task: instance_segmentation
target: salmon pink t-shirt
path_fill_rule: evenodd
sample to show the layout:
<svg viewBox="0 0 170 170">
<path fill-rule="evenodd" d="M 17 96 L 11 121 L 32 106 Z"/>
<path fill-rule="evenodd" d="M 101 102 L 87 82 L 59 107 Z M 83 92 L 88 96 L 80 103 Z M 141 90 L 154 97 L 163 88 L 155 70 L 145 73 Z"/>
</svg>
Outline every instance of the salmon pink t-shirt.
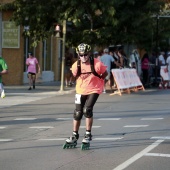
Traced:
<svg viewBox="0 0 170 170">
<path fill-rule="evenodd" d="M 79 94 L 86 95 L 94 93 L 101 94 L 103 90 L 104 84 L 104 80 L 99 78 L 100 77 L 95 76 L 93 73 L 89 73 L 87 72 L 92 72 L 91 69 L 90 63 L 81 63 L 81 73 L 86 73 L 88 74 L 81 74 L 78 78 L 76 82 L 76 93 Z M 94 59 L 94 66 L 95 70 L 99 75 L 103 74 L 106 70 L 107 66 L 105 66 L 102 62 L 95 58 Z M 75 77 L 77 73 L 77 60 L 72 66 L 72 72 Z"/>
</svg>

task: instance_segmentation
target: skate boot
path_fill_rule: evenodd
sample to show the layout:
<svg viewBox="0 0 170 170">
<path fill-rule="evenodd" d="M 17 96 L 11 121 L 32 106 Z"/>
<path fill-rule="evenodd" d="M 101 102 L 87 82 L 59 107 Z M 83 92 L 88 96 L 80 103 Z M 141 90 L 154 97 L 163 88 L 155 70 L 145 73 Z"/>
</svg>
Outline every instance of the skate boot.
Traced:
<svg viewBox="0 0 170 170">
<path fill-rule="evenodd" d="M 6 95 L 5 94 L 4 89 L 1 93 L 1 98 L 5 98 Z"/>
<path fill-rule="evenodd" d="M 87 131 L 85 135 L 84 134 L 84 139 L 82 141 L 81 150 L 85 150 L 89 149 L 90 145 L 90 141 L 92 140 L 92 137 L 91 133 L 87 133 Z"/>
<path fill-rule="evenodd" d="M 63 145 L 63 149 L 74 148 L 76 147 L 78 138 L 79 138 L 79 134 L 76 134 L 74 131 L 72 135 L 72 136 L 67 139 L 66 140 L 65 144 Z"/>
</svg>

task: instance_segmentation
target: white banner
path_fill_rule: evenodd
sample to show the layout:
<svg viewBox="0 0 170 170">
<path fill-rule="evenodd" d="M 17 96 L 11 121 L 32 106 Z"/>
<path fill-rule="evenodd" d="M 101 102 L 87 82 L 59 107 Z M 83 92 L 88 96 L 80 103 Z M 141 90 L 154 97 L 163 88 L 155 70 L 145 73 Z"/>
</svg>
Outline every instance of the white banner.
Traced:
<svg viewBox="0 0 170 170">
<path fill-rule="evenodd" d="M 130 69 L 127 68 L 123 69 L 113 69 L 111 70 L 114 78 L 119 89 L 124 89 L 140 86 L 142 86 L 142 84 L 139 78 L 135 69 Z"/>
</svg>

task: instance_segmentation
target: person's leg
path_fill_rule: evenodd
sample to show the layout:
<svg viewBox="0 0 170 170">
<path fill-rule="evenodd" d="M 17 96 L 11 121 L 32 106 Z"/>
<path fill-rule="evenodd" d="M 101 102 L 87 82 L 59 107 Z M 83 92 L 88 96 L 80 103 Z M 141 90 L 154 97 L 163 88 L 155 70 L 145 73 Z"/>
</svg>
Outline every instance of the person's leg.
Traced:
<svg viewBox="0 0 170 170">
<path fill-rule="evenodd" d="M 0 83 L 0 90 L 1 98 L 5 98 L 5 93 L 3 83 Z"/>
<path fill-rule="evenodd" d="M 72 86 L 72 74 L 70 70 L 69 75 L 69 86 Z"/>
<path fill-rule="evenodd" d="M 145 86 L 147 83 L 148 76 L 147 72 L 148 71 L 144 69 L 142 70 L 143 72 L 143 80 Z"/>
<path fill-rule="evenodd" d="M 103 93 L 106 93 L 106 83 L 107 85 L 108 81 L 110 86 L 110 81 L 109 83 L 110 77 L 110 72 L 108 72 L 108 74 L 106 78 L 105 79 L 105 83 Z"/>
<path fill-rule="evenodd" d="M 68 76 L 66 72 L 64 76 L 65 80 L 65 86 L 68 87 Z"/>
<path fill-rule="evenodd" d="M 79 120 L 73 120 L 73 131 L 78 133 L 81 122 L 81 120 L 77 121 Z"/>
<path fill-rule="evenodd" d="M 99 94 L 95 94 L 97 93 L 88 95 L 88 97 L 85 104 L 83 111 L 84 115 L 86 118 L 86 131 L 91 132 L 91 130 L 93 122 L 93 109 L 94 105 L 96 102 L 99 96 Z"/>
<path fill-rule="evenodd" d="M 83 114 L 83 108 L 85 104 L 87 97 L 87 95 L 76 95 L 75 103 L 76 109 L 75 108 L 73 119 L 74 117 L 73 124 L 73 131 L 78 133 L 81 122 L 81 121 Z M 79 100 L 80 102 L 80 103 L 78 102 Z"/>
<path fill-rule="evenodd" d="M 33 89 L 35 89 L 35 84 L 36 78 L 36 74 L 32 74 L 32 81 Z"/>
<path fill-rule="evenodd" d="M 31 90 L 32 88 L 31 89 L 32 81 L 32 77 L 31 73 L 28 73 L 29 85 L 29 89 L 27 90 Z"/>
<path fill-rule="evenodd" d="M 112 92 L 112 88 L 114 83 L 113 78 L 114 80 L 112 73 L 110 73 L 110 77 L 109 82 L 111 92 Z"/>
<path fill-rule="evenodd" d="M 86 101 L 87 96 L 86 98 L 86 96 L 81 96 L 83 95 L 76 94 L 75 97 L 75 105 L 76 107 L 74 111 L 73 118 L 73 131 L 71 137 L 66 140 L 67 144 L 75 144 L 76 146 L 77 141 L 79 138 L 79 133 L 78 133 L 81 122 L 81 121 L 83 114 L 83 108 Z"/>
<path fill-rule="evenodd" d="M 168 82 L 168 88 L 170 88 L 170 80 Z M 170 79 L 170 69 L 168 72 L 169 78 Z"/>
</svg>

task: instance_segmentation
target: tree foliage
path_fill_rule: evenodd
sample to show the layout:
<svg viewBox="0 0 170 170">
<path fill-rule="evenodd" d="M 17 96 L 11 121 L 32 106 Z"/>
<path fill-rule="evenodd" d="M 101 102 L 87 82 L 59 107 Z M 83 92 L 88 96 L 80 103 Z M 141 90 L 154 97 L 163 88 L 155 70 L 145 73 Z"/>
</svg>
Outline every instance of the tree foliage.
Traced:
<svg viewBox="0 0 170 170">
<path fill-rule="evenodd" d="M 73 30 L 67 33 L 67 44 L 75 45 L 81 42 L 86 42 L 91 44 L 102 45 L 118 44 L 119 43 L 123 44 L 126 43 L 133 44 L 131 43 L 137 44 L 142 47 L 149 46 L 152 38 L 152 34 L 153 27 L 155 22 L 151 16 L 155 13 L 158 13 L 164 6 L 164 2 L 160 0 L 114 0 L 110 1 L 102 0 L 80 0 L 82 1 L 72 0 L 69 1 L 65 0 L 14 0 L 14 13 L 12 18 L 18 25 L 29 26 L 30 30 L 25 32 L 26 35 L 33 37 L 34 42 L 45 39 L 54 33 L 55 24 L 62 24 L 62 20 L 73 21 Z"/>
</svg>

